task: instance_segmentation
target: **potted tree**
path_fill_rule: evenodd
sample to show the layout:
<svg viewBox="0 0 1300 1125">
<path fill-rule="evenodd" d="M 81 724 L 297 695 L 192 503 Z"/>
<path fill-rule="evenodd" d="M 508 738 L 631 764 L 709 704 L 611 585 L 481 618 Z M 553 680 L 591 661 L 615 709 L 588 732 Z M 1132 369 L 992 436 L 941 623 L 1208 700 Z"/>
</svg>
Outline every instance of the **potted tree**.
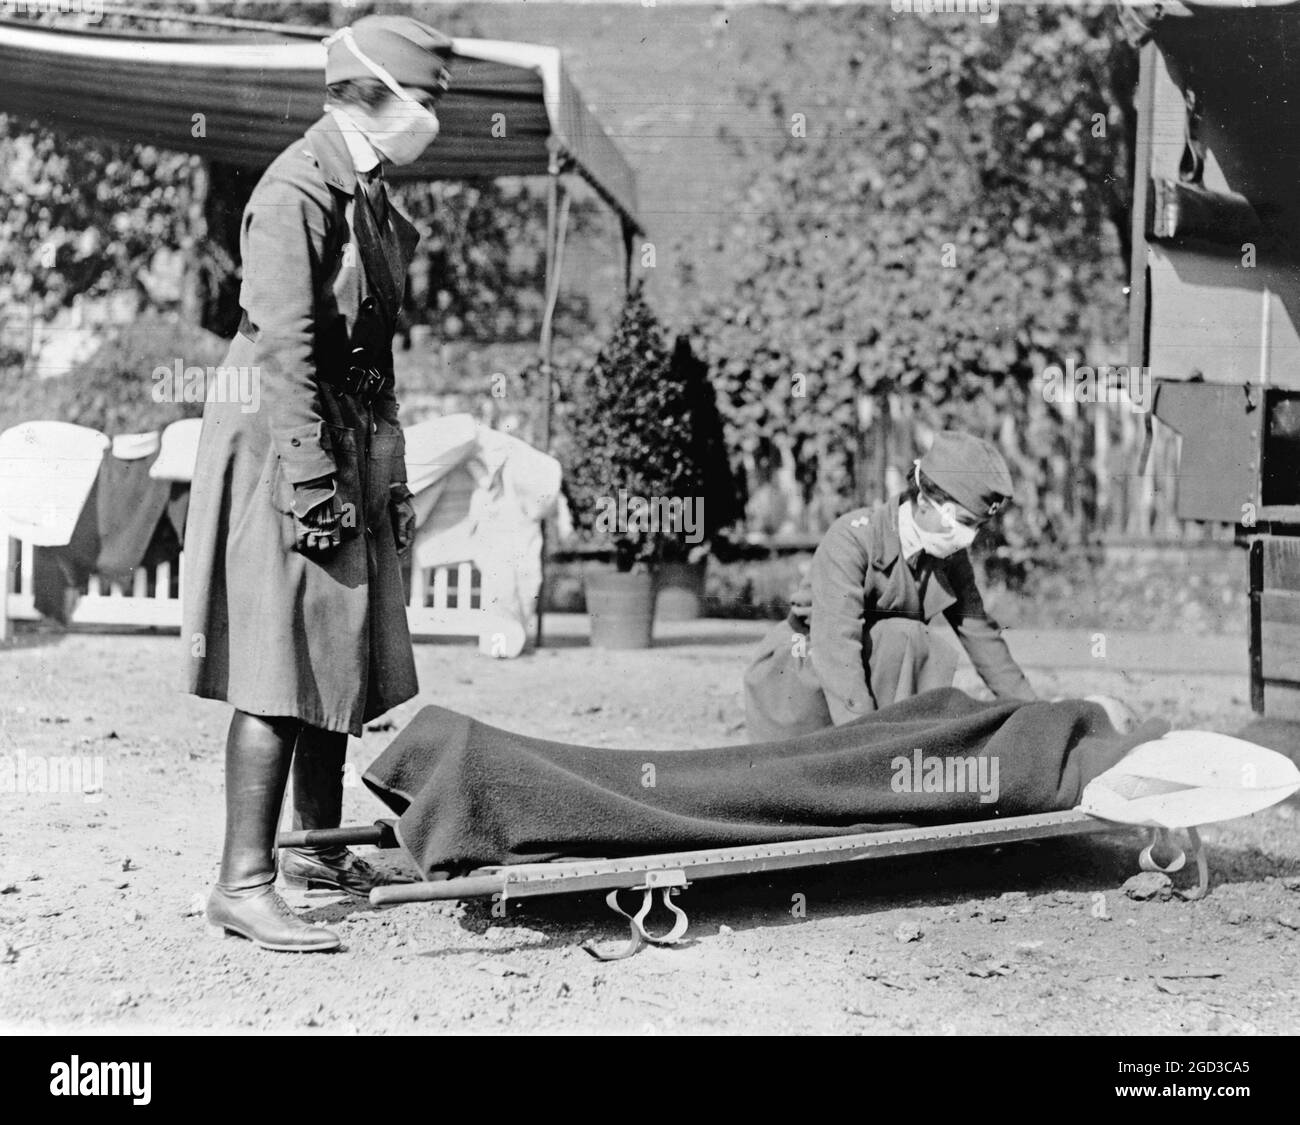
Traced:
<svg viewBox="0 0 1300 1125">
<path fill-rule="evenodd" d="M 607 648 L 645 648 L 651 643 L 656 592 L 654 569 L 667 558 L 679 557 L 702 541 L 704 501 L 702 475 L 693 455 L 691 396 L 680 366 L 676 377 L 661 327 L 638 287 L 630 293 L 615 328 L 592 362 L 580 369 L 567 391 L 571 427 L 568 440 L 565 489 L 575 529 L 590 541 L 602 543 L 612 556 L 613 566 L 588 566 L 584 578 L 593 645 Z"/>
</svg>

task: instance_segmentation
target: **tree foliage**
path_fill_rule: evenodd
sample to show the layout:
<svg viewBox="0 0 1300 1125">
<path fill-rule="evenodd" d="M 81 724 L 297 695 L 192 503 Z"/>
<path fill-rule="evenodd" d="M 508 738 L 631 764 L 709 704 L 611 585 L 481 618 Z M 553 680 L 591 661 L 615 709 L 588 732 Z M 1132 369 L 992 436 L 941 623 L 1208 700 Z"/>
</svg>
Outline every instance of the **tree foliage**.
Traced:
<svg viewBox="0 0 1300 1125">
<path fill-rule="evenodd" d="M 139 285 L 159 248 L 191 249 L 187 233 L 190 177 L 197 158 L 158 150 L 148 146 L 113 144 L 60 136 L 44 128 L 27 130 L 0 114 L 0 185 L 6 204 L 0 219 L 0 308 L 25 307 L 37 318 L 49 318 L 78 296 L 94 296 Z"/>
<path fill-rule="evenodd" d="M 711 540 L 744 518 L 744 485 L 731 467 L 724 426 L 708 365 L 695 354 L 687 337 L 677 336 L 670 360 L 669 381 L 684 388 L 688 417 L 689 460 L 695 471 L 704 508 L 703 531 L 705 539 Z"/>
<path fill-rule="evenodd" d="M 703 503 L 701 532 L 706 539 L 739 515 L 738 497 L 710 410 L 716 408 L 706 373 L 683 340 L 670 352 L 663 329 L 638 288 L 630 293 L 614 330 L 591 362 L 578 367 L 563 390 L 570 424 L 562 459 L 565 463 L 565 489 L 576 529 L 593 539 L 605 535 L 614 548 L 620 569 L 629 569 L 635 561 L 686 557 L 688 546 L 685 528 L 620 526 L 610 529 L 608 518 L 626 496 L 625 510 L 636 510 L 636 498 L 645 503 L 665 501 Z"/>
<path fill-rule="evenodd" d="M 183 366 L 212 367 L 221 364 L 227 345 L 217 337 L 174 316 L 148 314 L 132 323 L 110 332 L 87 369 L 63 377 L 40 379 L 30 373 L 14 373 L 0 384 L 0 429 L 33 419 L 54 419 L 86 426 L 112 435 L 160 430 L 173 421 L 202 414 L 202 401 L 172 401 L 171 385 L 154 378 L 158 367 L 171 368 L 178 358 Z M 155 388 L 164 387 L 168 393 L 155 395 Z"/>
<path fill-rule="evenodd" d="M 440 338 L 501 341 L 537 339 L 545 301 L 545 192 L 538 183 L 512 179 L 401 185 L 392 190 L 397 204 L 414 222 L 422 235 L 408 284 L 407 315 L 411 323 L 431 324 Z M 588 320 L 588 300 L 584 293 L 571 286 L 561 289 L 555 320 L 560 333 L 577 332 Z M 598 204 L 585 193 L 571 207 L 569 237 L 578 240 L 590 236 L 598 225 Z"/>
<path fill-rule="evenodd" d="M 1059 417 L 1030 423 L 1042 413 L 1031 378 L 1043 365 L 1122 338 L 1133 55 L 1108 12 L 1004 7 L 995 26 L 955 17 L 843 13 L 838 57 L 803 58 L 793 42 L 787 68 L 816 67 L 826 76 L 821 104 L 795 104 L 776 87 L 765 94 L 784 137 L 716 249 L 728 257 L 730 282 L 705 308 L 695 326 L 714 357 L 732 441 L 762 468 L 783 444 L 793 453 L 806 499 L 833 514 L 861 500 L 875 451 L 864 419 L 890 404 L 906 404 L 923 429 L 955 425 L 999 439 L 1019 475 L 1046 489 L 1071 438 Z M 1022 534 L 1039 539 L 1054 534 L 1052 514 L 1021 508 Z M 890 459 L 903 469 L 916 451 L 896 447 Z"/>
</svg>

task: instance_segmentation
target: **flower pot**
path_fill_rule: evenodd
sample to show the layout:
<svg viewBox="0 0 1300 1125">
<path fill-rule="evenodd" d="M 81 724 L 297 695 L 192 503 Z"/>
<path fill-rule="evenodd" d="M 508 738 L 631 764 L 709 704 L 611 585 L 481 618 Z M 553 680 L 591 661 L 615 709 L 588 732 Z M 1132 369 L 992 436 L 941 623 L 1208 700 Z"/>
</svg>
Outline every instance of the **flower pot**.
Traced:
<svg viewBox="0 0 1300 1125">
<path fill-rule="evenodd" d="M 637 649 L 650 647 L 653 627 L 655 596 L 654 576 L 648 572 L 621 573 L 612 569 L 591 569 L 585 575 L 586 600 L 591 626 L 591 645 L 606 649 Z"/>
<path fill-rule="evenodd" d="M 679 562 L 661 563 L 656 569 L 655 575 L 657 592 L 656 619 L 663 621 L 679 621 L 694 620 L 703 616 L 707 557 L 693 563 Z"/>
</svg>

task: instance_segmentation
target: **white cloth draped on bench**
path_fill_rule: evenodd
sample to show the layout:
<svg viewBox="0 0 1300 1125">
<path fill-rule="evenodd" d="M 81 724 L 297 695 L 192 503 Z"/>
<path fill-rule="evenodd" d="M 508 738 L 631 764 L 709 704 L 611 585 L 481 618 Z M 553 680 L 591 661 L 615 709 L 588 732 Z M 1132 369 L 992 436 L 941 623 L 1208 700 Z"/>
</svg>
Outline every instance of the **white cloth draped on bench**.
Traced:
<svg viewBox="0 0 1300 1125">
<path fill-rule="evenodd" d="M 67 546 L 110 444 L 109 437 L 92 428 L 56 421 L 30 421 L 0 432 L 0 536 L 6 535 L 39 546 Z"/>
<path fill-rule="evenodd" d="M 562 472 L 559 461 L 510 435 L 482 426 L 466 413 L 422 422 L 405 430 L 408 477 L 417 517 L 417 533 L 413 551 L 413 565 L 425 569 L 470 561 L 481 574 L 481 609 L 504 615 L 528 628 L 534 615 L 542 577 L 542 523 L 556 508 Z"/>
</svg>

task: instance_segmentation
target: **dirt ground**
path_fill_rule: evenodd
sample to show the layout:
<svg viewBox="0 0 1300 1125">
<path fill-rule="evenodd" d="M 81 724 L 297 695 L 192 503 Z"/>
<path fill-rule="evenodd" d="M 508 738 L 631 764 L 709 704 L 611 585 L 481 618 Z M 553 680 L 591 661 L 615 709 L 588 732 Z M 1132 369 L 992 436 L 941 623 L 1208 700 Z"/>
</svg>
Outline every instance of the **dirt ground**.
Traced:
<svg viewBox="0 0 1300 1125">
<path fill-rule="evenodd" d="M 215 875 L 220 843 L 225 706 L 179 695 L 180 642 L 170 637 L 34 634 L 0 652 L 0 756 L 80 756 L 103 761 L 102 792 L 0 793 L 0 1026 L 10 1031 L 258 1030 L 308 1032 L 932 1033 L 1271 1034 L 1300 1031 L 1300 802 L 1206 830 L 1214 888 L 1206 901 L 1134 901 L 1119 888 L 1137 869 L 1138 838 L 1121 834 L 697 884 L 677 899 L 692 919 L 685 943 L 601 964 L 578 948 L 583 940 L 615 941 L 626 932 L 597 895 L 512 904 L 507 918 L 493 918 L 486 903 L 376 908 L 327 896 L 289 897 L 342 935 L 346 950 L 328 957 L 274 954 L 216 935 L 197 908 Z M 516 661 L 494 662 L 460 645 L 417 645 L 423 696 L 394 715 L 397 727 L 423 702 L 436 702 L 530 734 L 608 746 L 682 748 L 742 740 L 740 674 L 763 624 L 710 622 L 660 626 L 658 647 L 641 653 L 598 653 L 573 636 Z M 1248 718 L 1244 678 L 1029 669 L 1044 694 L 1109 692 L 1179 725 L 1236 731 Z M 347 789 L 347 820 L 368 823 L 384 810 L 358 782 Z M 359 773 L 393 736 L 390 728 L 352 741 L 350 762 Z M 398 853 L 376 853 L 384 863 L 401 864 Z"/>
</svg>

